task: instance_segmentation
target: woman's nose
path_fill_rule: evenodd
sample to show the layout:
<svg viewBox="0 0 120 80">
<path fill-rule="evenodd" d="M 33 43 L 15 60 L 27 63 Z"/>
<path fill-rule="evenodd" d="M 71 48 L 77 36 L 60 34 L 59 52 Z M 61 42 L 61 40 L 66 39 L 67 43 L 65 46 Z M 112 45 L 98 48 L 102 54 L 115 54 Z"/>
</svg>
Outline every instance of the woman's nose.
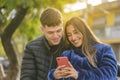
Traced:
<svg viewBox="0 0 120 80">
<path fill-rule="evenodd" d="M 75 40 L 76 36 L 73 34 L 72 33 L 71 39 L 74 40 Z"/>
</svg>

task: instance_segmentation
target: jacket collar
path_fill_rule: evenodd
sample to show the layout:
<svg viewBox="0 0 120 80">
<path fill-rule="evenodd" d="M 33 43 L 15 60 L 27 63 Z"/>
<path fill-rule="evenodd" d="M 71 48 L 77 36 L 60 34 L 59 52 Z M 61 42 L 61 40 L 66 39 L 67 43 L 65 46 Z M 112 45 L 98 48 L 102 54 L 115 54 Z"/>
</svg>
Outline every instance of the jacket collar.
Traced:
<svg viewBox="0 0 120 80">
<path fill-rule="evenodd" d="M 73 49 L 75 53 L 82 57 L 86 57 L 85 56 L 82 51 L 81 47 L 76 47 L 72 46 Z"/>
<path fill-rule="evenodd" d="M 50 50 L 50 46 L 48 42 L 45 37 L 44 35 L 43 37 L 43 41 L 48 50 Z"/>
<path fill-rule="evenodd" d="M 45 37 L 44 35 L 43 37 L 43 41 L 45 45 L 50 52 L 51 48 L 51 47 L 48 42 L 46 38 Z M 57 47 L 58 47 L 54 52 L 54 53 L 58 51 L 58 49 L 65 47 L 64 46 L 64 40 L 63 37 L 60 43 Z"/>
</svg>

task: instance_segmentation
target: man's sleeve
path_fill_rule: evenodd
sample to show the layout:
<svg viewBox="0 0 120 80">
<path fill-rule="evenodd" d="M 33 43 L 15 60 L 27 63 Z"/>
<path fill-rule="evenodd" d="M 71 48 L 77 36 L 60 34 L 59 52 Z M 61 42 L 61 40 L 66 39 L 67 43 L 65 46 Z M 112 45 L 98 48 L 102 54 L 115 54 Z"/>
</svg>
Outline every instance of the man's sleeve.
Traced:
<svg viewBox="0 0 120 80">
<path fill-rule="evenodd" d="M 21 70 L 20 80 L 37 80 L 36 77 L 37 79 L 36 74 L 36 70 L 34 57 L 32 49 L 29 48 L 31 47 L 26 46 L 26 48 L 24 52 L 24 56 L 22 61 Z"/>
</svg>

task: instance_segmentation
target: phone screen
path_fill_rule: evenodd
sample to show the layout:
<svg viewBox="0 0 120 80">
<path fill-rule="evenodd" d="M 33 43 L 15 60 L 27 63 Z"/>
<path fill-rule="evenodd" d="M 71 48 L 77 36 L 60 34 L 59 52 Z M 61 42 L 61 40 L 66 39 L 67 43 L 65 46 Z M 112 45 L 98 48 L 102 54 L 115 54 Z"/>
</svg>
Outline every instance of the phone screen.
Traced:
<svg viewBox="0 0 120 80">
<path fill-rule="evenodd" d="M 57 57 L 56 59 L 58 66 L 67 65 L 65 66 L 69 67 L 68 58 L 66 57 Z"/>
</svg>

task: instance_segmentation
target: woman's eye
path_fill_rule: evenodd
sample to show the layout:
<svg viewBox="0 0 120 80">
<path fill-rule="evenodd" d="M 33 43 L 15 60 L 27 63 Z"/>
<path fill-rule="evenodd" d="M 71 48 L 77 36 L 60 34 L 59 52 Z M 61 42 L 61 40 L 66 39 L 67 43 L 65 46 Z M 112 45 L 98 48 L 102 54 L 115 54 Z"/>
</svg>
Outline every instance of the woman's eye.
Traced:
<svg viewBox="0 0 120 80">
<path fill-rule="evenodd" d="M 75 31 L 74 30 L 74 34 L 77 34 L 79 32 Z"/>
<path fill-rule="evenodd" d="M 66 35 L 69 37 L 72 35 L 68 34 Z"/>
</svg>

